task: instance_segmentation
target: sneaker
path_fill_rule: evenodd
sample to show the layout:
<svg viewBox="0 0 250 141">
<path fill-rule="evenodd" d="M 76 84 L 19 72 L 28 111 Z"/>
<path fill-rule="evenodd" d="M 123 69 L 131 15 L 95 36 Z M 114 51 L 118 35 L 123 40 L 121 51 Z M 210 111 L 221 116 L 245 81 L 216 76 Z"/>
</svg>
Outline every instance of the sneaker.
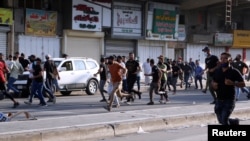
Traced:
<svg viewBox="0 0 250 141">
<path fill-rule="evenodd" d="M 49 106 L 46 104 L 40 104 L 40 106 L 45 107 Z"/>
<path fill-rule="evenodd" d="M 150 102 L 148 103 L 146 104 L 148 105 L 154 105 L 154 102 Z"/>
<path fill-rule="evenodd" d="M 20 105 L 19 102 L 15 102 L 17 103 L 14 103 L 13 108 L 15 108 L 19 106 Z"/>
<path fill-rule="evenodd" d="M 131 102 L 125 101 L 123 102 L 127 104 L 127 105 L 131 105 Z"/>
<path fill-rule="evenodd" d="M 104 109 L 108 110 L 107 111 L 111 112 L 111 107 L 107 106 L 104 106 Z"/>
<path fill-rule="evenodd" d="M 239 119 L 237 118 L 235 119 L 229 119 L 229 124 L 232 125 L 239 125 Z"/>
<path fill-rule="evenodd" d="M 202 90 L 203 93 L 206 93 L 206 90 Z"/>
<path fill-rule="evenodd" d="M 25 104 L 29 105 L 33 104 L 29 101 L 24 101 Z"/>
<path fill-rule="evenodd" d="M 106 102 L 106 99 L 102 99 L 102 100 L 99 101 L 101 102 Z"/>
</svg>

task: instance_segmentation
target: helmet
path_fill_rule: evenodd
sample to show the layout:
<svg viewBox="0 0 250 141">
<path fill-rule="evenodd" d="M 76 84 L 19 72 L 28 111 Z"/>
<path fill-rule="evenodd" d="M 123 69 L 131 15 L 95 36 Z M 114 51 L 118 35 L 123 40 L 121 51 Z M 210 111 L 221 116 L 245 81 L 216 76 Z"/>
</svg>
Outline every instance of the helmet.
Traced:
<svg viewBox="0 0 250 141">
<path fill-rule="evenodd" d="M 4 122 L 8 121 L 8 118 L 4 113 L 0 112 L 0 122 Z"/>
</svg>

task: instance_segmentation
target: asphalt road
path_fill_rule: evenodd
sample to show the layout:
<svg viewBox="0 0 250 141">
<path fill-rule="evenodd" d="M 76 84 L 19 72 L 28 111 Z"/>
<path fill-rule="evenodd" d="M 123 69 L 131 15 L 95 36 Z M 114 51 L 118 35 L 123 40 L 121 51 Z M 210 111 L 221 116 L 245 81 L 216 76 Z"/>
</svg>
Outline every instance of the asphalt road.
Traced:
<svg viewBox="0 0 250 141">
<path fill-rule="evenodd" d="M 0 112 L 5 112 L 28 111 L 34 115 L 38 118 L 64 117 L 66 116 L 79 115 L 94 114 L 99 113 L 97 114 L 108 112 L 102 107 L 106 105 L 105 103 L 99 101 L 101 98 L 100 94 L 92 95 L 86 95 L 85 92 L 80 91 L 72 93 L 73 94 L 69 96 L 63 96 L 57 93 L 57 100 L 56 104 L 48 103 L 48 107 L 42 107 L 38 106 L 39 101 L 35 98 L 32 105 L 27 105 L 23 103 L 28 98 L 20 98 L 16 99 L 20 102 L 20 106 L 15 109 L 11 108 L 12 107 L 12 103 L 9 99 L 5 99 L 0 101 Z M 121 107 L 113 110 L 123 112 L 127 111 L 140 110 L 158 108 L 165 107 L 163 108 L 170 107 L 168 108 L 175 107 L 187 106 L 195 104 L 208 104 L 211 102 L 212 98 L 208 91 L 205 95 L 201 90 L 197 90 L 192 86 L 188 90 L 178 88 L 176 95 L 172 95 L 172 92 L 169 92 L 169 97 L 170 101 L 166 104 L 161 104 L 157 101 L 159 101 L 159 95 L 155 95 L 155 105 L 146 105 L 149 101 L 149 95 L 146 90 L 142 95 L 142 99 L 135 99 L 135 101 L 129 105 L 125 103 L 121 103 Z M 247 101 L 246 94 L 242 94 L 238 102 Z"/>
</svg>

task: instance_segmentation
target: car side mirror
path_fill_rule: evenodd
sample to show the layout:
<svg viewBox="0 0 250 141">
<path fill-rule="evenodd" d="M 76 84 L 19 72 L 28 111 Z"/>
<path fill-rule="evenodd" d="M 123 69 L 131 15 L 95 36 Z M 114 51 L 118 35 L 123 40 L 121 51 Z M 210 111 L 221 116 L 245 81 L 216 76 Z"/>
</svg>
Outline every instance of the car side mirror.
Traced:
<svg viewBox="0 0 250 141">
<path fill-rule="evenodd" d="M 61 72 L 62 71 L 66 71 L 67 70 L 66 67 L 61 67 L 59 71 Z"/>
</svg>

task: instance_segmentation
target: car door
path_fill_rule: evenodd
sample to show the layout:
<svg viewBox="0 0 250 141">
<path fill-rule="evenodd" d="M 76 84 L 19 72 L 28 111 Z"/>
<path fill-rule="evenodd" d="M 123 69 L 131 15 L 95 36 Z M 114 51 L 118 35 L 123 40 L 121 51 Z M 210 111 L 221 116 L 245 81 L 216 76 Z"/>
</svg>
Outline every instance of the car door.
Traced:
<svg viewBox="0 0 250 141">
<path fill-rule="evenodd" d="M 75 75 L 78 77 L 75 77 L 75 80 L 76 88 L 83 89 L 81 88 L 86 87 L 88 79 L 89 79 L 91 74 L 89 70 L 86 69 L 86 65 L 83 59 L 75 59 L 77 60 L 73 60 L 75 71 Z"/>
<path fill-rule="evenodd" d="M 58 82 L 59 86 L 65 88 L 65 87 L 68 88 L 75 88 L 75 80 L 76 75 L 74 71 L 74 68 L 72 60 L 67 60 L 63 62 L 62 63 L 62 64 L 58 66 L 59 76 L 60 76 L 60 80 L 58 80 Z"/>
</svg>

